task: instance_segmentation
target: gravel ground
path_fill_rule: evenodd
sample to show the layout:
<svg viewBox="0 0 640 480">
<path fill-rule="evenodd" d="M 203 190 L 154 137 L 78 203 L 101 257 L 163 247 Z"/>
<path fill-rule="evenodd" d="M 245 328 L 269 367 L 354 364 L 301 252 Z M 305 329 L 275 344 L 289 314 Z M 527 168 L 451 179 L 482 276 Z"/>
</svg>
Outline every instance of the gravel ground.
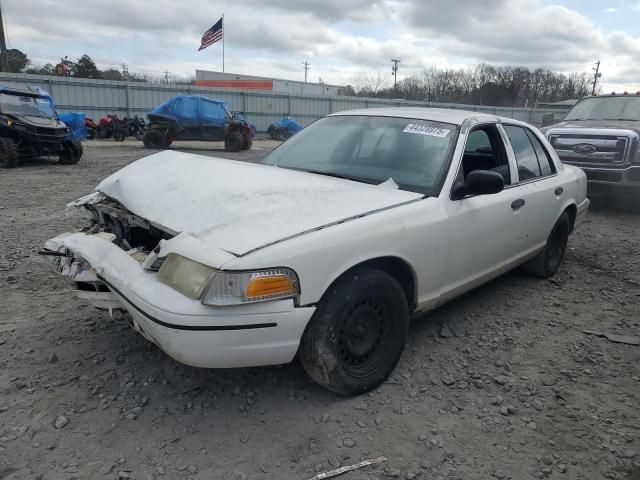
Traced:
<svg viewBox="0 0 640 480">
<path fill-rule="evenodd" d="M 514 271 L 413 322 L 406 351 L 390 380 L 373 392 L 356 398 L 339 398 L 311 383 L 298 363 L 277 367 L 229 370 L 203 370 L 179 365 L 124 325 L 110 320 L 106 314 L 81 304 L 35 252 L 47 238 L 80 225 L 79 219 L 64 212 L 64 203 L 90 192 L 103 177 L 147 153 L 138 143 L 86 142 L 86 156 L 77 166 L 65 167 L 43 161 L 0 173 L 0 479 L 308 479 L 320 472 L 384 455 L 389 461 L 340 476 L 348 480 L 390 478 L 416 479 L 640 478 L 640 348 L 582 333 L 585 328 L 640 337 L 640 216 L 610 211 L 595 211 L 572 238 L 562 270 L 548 282 Z M 255 141 L 253 151 L 229 156 L 256 161 L 272 148 L 275 142 Z M 218 145 L 175 145 L 176 149 L 225 156 Z"/>
</svg>

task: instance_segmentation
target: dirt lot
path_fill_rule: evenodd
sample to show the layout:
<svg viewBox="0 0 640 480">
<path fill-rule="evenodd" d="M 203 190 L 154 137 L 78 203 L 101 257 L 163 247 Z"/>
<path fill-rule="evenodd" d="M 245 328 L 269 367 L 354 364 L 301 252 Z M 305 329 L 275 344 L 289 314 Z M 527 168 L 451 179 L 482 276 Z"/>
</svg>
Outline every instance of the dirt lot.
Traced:
<svg viewBox="0 0 640 480">
<path fill-rule="evenodd" d="M 45 239 L 80 225 L 79 219 L 64 212 L 64 203 L 90 192 L 103 177 L 147 153 L 138 143 L 86 142 L 86 157 L 74 167 L 40 163 L 0 172 L 0 479 L 307 479 L 336 467 L 384 455 L 389 461 L 338 477 L 350 480 L 388 478 L 421 479 L 640 478 L 640 348 L 582 333 L 585 328 L 640 337 L 640 216 L 608 211 L 593 212 L 588 221 L 571 239 L 567 258 L 559 274 L 550 281 L 535 280 L 516 270 L 414 322 L 406 351 L 392 378 L 377 390 L 358 398 L 339 398 L 311 383 L 298 363 L 279 367 L 219 371 L 190 368 L 176 363 L 124 325 L 109 320 L 108 315 L 80 304 L 36 252 Z M 232 156 L 256 161 L 273 147 L 273 142 L 256 141 L 253 151 Z M 201 150 L 206 155 L 225 155 L 222 151 Z"/>
</svg>

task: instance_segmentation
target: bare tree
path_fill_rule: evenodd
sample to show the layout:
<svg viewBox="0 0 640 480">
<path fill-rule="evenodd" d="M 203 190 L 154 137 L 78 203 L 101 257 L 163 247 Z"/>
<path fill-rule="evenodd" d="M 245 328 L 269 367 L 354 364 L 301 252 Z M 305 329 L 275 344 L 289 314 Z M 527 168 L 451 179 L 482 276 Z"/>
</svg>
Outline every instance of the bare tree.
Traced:
<svg viewBox="0 0 640 480">
<path fill-rule="evenodd" d="M 387 81 L 384 75 L 380 71 L 376 72 L 371 72 L 361 73 L 352 78 L 351 84 L 358 95 L 367 94 L 377 94 L 385 85 Z"/>
</svg>

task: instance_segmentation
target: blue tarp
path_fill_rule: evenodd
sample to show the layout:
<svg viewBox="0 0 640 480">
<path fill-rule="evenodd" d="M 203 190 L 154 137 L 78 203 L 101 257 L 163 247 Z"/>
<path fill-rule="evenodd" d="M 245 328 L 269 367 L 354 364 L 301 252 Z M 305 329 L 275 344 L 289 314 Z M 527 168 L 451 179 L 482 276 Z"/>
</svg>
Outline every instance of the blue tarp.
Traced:
<svg viewBox="0 0 640 480">
<path fill-rule="evenodd" d="M 294 117 L 288 116 L 284 116 L 279 120 L 275 124 L 276 127 L 281 129 L 288 130 L 290 136 L 294 135 L 304 128 L 303 126 L 296 121 Z"/>
<path fill-rule="evenodd" d="M 70 138 L 75 141 L 80 141 L 85 139 L 87 135 L 87 132 L 85 124 L 85 112 L 64 112 L 59 114 L 59 118 L 71 130 Z"/>
<path fill-rule="evenodd" d="M 224 126 L 225 118 L 230 117 L 226 104 L 226 102 L 201 96 L 189 95 L 179 95 L 172 98 L 166 102 L 154 108 L 148 115 L 159 115 L 175 119 L 184 126 L 195 125 L 209 125 Z"/>
</svg>

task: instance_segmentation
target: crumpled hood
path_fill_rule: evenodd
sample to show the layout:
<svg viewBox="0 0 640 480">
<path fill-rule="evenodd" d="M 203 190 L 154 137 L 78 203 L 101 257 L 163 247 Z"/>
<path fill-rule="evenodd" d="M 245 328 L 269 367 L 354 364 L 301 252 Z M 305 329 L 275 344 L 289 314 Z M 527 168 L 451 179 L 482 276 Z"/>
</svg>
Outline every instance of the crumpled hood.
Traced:
<svg viewBox="0 0 640 480">
<path fill-rule="evenodd" d="M 98 185 L 97 190 L 117 201 L 133 213 L 147 220 L 176 232 L 185 232 L 215 247 L 239 255 L 299 234 L 422 198 L 421 194 L 276 167 L 170 151 L 165 151 L 138 160 L 105 179 Z"/>
</svg>

